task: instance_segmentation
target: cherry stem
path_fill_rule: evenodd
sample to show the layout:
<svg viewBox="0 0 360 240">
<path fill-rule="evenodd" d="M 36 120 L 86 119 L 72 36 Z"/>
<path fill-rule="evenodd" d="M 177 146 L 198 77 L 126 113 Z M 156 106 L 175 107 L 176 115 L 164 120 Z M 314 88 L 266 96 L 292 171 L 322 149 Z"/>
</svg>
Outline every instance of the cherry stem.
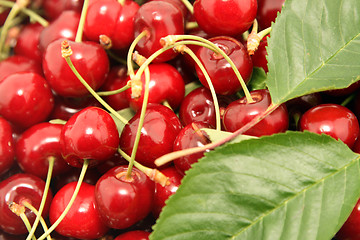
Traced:
<svg viewBox="0 0 360 240">
<path fill-rule="evenodd" d="M 70 57 L 72 55 L 72 51 L 69 44 L 67 40 L 62 41 L 62 55 L 65 59 L 71 69 L 76 76 L 89 92 L 93 97 L 97 99 L 100 104 L 101 104 L 110 112 L 122 122 L 127 125 L 128 121 L 117 112 L 104 100 L 95 92 L 83 78 L 76 69 L 71 60 Z"/>
<path fill-rule="evenodd" d="M 126 176 L 128 179 L 131 178 L 131 174 L 132 168 L 134 164 L 135 158 L 139 143 L 141 135 L 141 130 L 143 126 L 146 110 L 148 102 L 149 93 L 150 77 L 150 72 L 148 66 L 145 70 L 145 88 L 144 93 L 142 106 L 139 119 L 139 123 L 132 151 Z"/>
<path fill-rule="evenodd" d="M 26 240 L 30 240 L 31 237 L 34 236 L 35 231 L 38 225 L 39 221 L 41 221 L 42 215 L 43 210 L 45 205 L 48 194 L 49 189 L 52 175 L 55 159 L 54 157 L 49 157 L 48 160 L 49 163 L 48 168 L 47 176 L 44 189 L 43 195 L 42 197 L 37 215 L 30 232 L 26 239 Z"/>
<path fill-rule="evenodd" d="M 30 232 L 31 229 L 31 225 L 25 213 L 25 207 L 23 205 L 13 202 L 11 202 L 8 206 L 11 211 L 15 214 L 20 217 L 28 231 Z M 35 236 L 33 236 L 32 239 L 35 240 L 36 240 Z"/>
<path fill-rule="evenodd" d="M 32 230 L 31 229 L 31 225 L 25 213 L 23 212 L 21 213 L 19 214 L 21 215 L 19 215 L 22 220 L 24 223 L 28 231 Z M 33 236 L 32 239 L 35 240 L 36 240 L 35 236 Z"/>
<path fill-rule="evenodd" d="M 173 111 L 174 111 L 171 106 L 167 100 L 165 100 L 162 102 L 162 106 L 163 105 L 167 107 Z"/>
<path fill-rule="evenodd" d="M 132 62 L 133 53 L 135 49 L 136 46 L 140 40 L 144 37 L 148 36 L 149 34 L 150 33 L 146 30 L 142 32 L 141 32 L 134 40 L 131 44 L 128 51 L 127 60 L 128 75 L 129 75 L 131 79 L 134 75 L 133 60 Z"/>
<path fill-rule="evenodd" d="M 62 213 L 59 217 L 52 225 L 43 235 L 38 238 L 38 240 L 44 240 L 60 223 L 63 220 L 73 204 L 78 194 L 82 183 L 89 164 L 90 159 L 84 159 L 83 165 L 80 173 L 78 181 L 72 196 L 68 204 Z"/>
<path fill-rule="evenodd" d="M 125 0 L 118 0 L 118 3 L 123 6 L 125 4 Z"/>
<path fill-rule="evenodd" d="M 246 131 L 262 120 L 264 118 L 274 111 L 277 107 L 281 106 L 277 104 L 271 104 L 262 114 L 258 115 L 249 122 L 228 136 L 222 139 L 215 142 L 212 142 L 203 146 L 191 148 L 186 149 L 172 152 L 164 155 L 160 157 L 155 160 L 155 164 L 158 166 L 161 166 L 175 159 L 186 156 L 191 154 L 203 152 L 207 150 L 211 150 L 215 148 L 224 144 L 225 143 L 230 141 Z"/>
<path fill-rule="evenodd" d="M 49 24 L 49 22 L 44 18 L 34 11 L 30 9 L 24 8 L 19 9 L 25 14 L 40 24 L 44 27 L 47 27 Z M 0 5 L 5 7 L 12 8 L 16 3 L 10 1 L 4 0 L 0 0 Z"/>
<path fill-rule="evenodd" d="M 134 166 L 145 174 L 152 180 L 157 183 L 158 183 L 162 186 L 166 186 L 168 184 L 169 178 L 167 177 L 162 173 L 159 170 L 147 167 L 141 164 L 134 160 L 133 162 Z M 118 151 L 121 156 L 126 160 L 129 162 L 131 161 L 131 157 L 119 148 L 118 147 Z"/>
<path fill-rule="evenodd" d="M 250 103 L 254 102 L 248 89 L 247 86 L 240 73 L 233 62 L 230 58 L 230 57 L 226 55 L 226 53 L 215 44 L 208 40 L 204 38 L 198 36 L 192 35 L 177 35 L 173 36 L 169 36 L 163 39 L 166 45 L 166 38 L 169 38 L 171 41 L 188 40 L 188 39 L 197 41 L 202 42 L 210 46 L 216 50 L 213 52 L 219 53 L 223 56 L 226 61 L 230 64 L 240 83 L 244 92 L 246 98 L 248 103 Z"/>
<path fill-rule="evenodd" d="M 76 35 L 75 42 L 81 42 L 82 40 L 83 30 L 88 8 L 89 0 L 84 0 L 83 6 L 77 31 Z"/>
<path fill-rule="evenodd" d="M 270 27 L 267 28 L 259 32 L 258 35 L 259 35 L 260 39 L 262 39 L 271 32 L 272 28 Z"/>
<path fill-rule="evenodd" d="M 191 30 L 196 28 L 199 27 L 198 23 L 196 22 L 187 22 L 185 26 L 186 31 L 187 30 Z"/>
<path fill-rule="evenodd" d="M 191 14 L 192 16 L 194 11 L 193 9 L 193 5 L 187 0 L 181 0 L 182 2 L 186 7 Z"/>
<path fill-rule="evenodd" d="M 40 216 L 40 222 L 42 226 L 44 231 L 47 231 L 48 229 L 47 225 L 45 221 L 41 215 L 41 213 L 33 206 L 28 202 L 26 201 L 25 200 L 22 204 L 31 211 L 36 214 L 37 217 Z M 31 232 L 30 232 L 27 238 L 31 239 L 34 235 L 32 234 L 31 238 L 30 236 Z M 51 240 L 52 239 L 50 235 L 48 235 L 47 238 L 49 240 Z M 35 224 L 36 223 L 34 223 L 31 229 L 32 230 L 34 228 Z"/>
<path fill-rule="evenodd" d="M 207 82 L 211 92 L 214 104 L 215 109 L 216 125 L 216 130 L 221 130 L 221 119 L 220 114 L 219 105 L 216 93 L 212 83 L 210 77 L 207 72 L 205 68 L 199 59 L 190 48 L 186 47 L 184 48 L 183 48 L 185 53 L 186 53 L 194 60 L 201 70 Z"/>
<path fill-rule="evenodd" d="M 50 122 L 48 123 L 54 124 L 58 124 L 65 125 L 67 121 L 66 121 L 62 119 L 53 119 L 48 121 Z"/>
<path fill-rule="evenodd" d="M 127 64 L 126 60 L 119 57 L 110 50 L 109 49 L 105 51 L 107 52 L 107 53 L 109 57 L 110 57 L 114 60 L 120 63 L 125 65 Z"/>
<path fill-rule="evenodd" d="M 121 88 L 116 90 L 108 91 L 97 92 L 98 95 L 101 96 L 108 96 L 117 94 L 125 91 L 130 88 L 130 85 L 127 85 Z"/>
<path fill-rule="evenodd" d="M 344 99 L 340 105 L 345 106 L 346 106 L 356 97 L 357 93 L 352 93 L 354 94 L 351 94 L 347 97 Z"/>
</svg>

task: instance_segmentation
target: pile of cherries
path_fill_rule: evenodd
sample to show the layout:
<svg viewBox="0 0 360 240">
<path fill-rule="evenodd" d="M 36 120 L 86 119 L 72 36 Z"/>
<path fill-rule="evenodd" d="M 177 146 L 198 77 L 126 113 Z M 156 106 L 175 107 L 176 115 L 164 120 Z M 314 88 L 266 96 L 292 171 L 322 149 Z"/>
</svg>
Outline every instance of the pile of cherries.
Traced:
<svg viewBox="0 0 360 240">
<path fill-rule="evenodd" d="M 0 239 L 68 239 L 149 239 L 151 229 L 170 195 L 176 192 L 186 171 L 210 149 L 205 147 L 212 143 L 211 136 L 203 129 L 214 129 L 233 133 L 245 129 L 240 133 L 258 137 L 288 131 L 308 131 L 327 134 L 344 142 L 355 152 L 360 153 L 359 127 L 360 107 L 359 83 L 356 83 L 345 89 L 315 93 L 300 97 L 283 104 L 256 123 L 250 124 L 253 119 L 267 111 L 272 102 L 267 88 L 250 88 L 255 67 L 267 74 L 266 46 L 271 26 L 286 0 L 197 0 L 193 2 L 178 0 L 151 0 L 140 2 L 129 0 L 14 0 L 1 2 L 0 69 Z M 353 213 L 337 235 L 337 239 L 360 239 L 360 208 L 354 208 Z M 172 153 L 205 146 L 204 150 L 170 159 L 160 166 L 155 160 Z"/>
</svg>

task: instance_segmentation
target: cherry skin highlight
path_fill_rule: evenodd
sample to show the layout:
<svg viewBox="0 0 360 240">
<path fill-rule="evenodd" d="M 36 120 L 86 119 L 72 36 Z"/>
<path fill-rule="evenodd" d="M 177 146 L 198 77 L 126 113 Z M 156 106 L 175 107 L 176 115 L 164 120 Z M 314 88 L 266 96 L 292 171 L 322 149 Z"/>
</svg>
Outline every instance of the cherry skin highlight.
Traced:
<svg viewBox="0 0 360 240">
<path fill-rule="evenodd" d="M 12 134 L 13 134 L 12 128 L 10 124 L 7 120 L 2 117 L 0 117 L 0 175 L 1 175 L 7 171 L 13 166 L 15 158 L 14 141 Z"/>
</svg>

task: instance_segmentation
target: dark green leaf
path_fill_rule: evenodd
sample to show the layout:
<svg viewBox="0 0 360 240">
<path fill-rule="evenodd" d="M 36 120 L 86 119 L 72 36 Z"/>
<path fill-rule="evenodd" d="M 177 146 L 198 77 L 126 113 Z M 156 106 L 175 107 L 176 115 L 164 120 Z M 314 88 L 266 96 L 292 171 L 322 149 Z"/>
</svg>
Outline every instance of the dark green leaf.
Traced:
<svg viewBox="0 0 360 240">
<path fill-rule="evenodd" d="M 150 240 L 217 240 L 230 239 L 253 240 L 275 239 L 293 240 L 331 239 L 349 215 L 360 194 L 360 185 L 359 156 L 350 150 L 345 144 L 325 135 L 319 135 L 307 132 L 289 132 L 282 134 L 242 141 L 234 144 L 227 144 L 214 151 L 208 153 L 188 171 L 176 194 L 170 197 L 157 222 L 151 235 Z"/>
<path fill-rule="evenodd" d="M 282 103 L 292 98 L 314 92 L 338 88 L 343 88 L 358 80 L 360 75 L 360 0 L 286 0 L 285 4 L 272 29 L 271 36 L 268 40 L 268 63 L 269 69 L 267 83 L 269 89 L 274 103 Z"/>
</svg>

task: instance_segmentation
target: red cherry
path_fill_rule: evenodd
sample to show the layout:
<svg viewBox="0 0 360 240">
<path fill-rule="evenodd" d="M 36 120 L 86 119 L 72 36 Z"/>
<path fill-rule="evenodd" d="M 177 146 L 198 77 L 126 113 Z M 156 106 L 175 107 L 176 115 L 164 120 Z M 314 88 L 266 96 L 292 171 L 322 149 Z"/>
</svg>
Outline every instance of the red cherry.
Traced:
<svg viewBox="0 0 360 240">
<path fill-rule="evenodd" d="M 258 22 L 260 30 L 261 29 L 265 29 L 271 26 L 271 23 L 274 22 L 283 5 L 285 1 L 286 0 L 257 0 L 258 4 L 258 9 L 256 18 Z"/>
<path fill-rule="evenodd" d="M 194 122 L 187 125 L 180 131 L 175 140 L 173 150 L 175 151 L 182 150 L 193 147 L 198 147 L 203 146 L 211 142 L 209 138 L 205 132 L 199 130 L 202 128 L 210 128 L 209 124 L 202 122 Z M 201 152 L 197 153 L 178 158 L 174 160 L 174 164 L 177 170 L 183 175 L 185 175 L 185 172 L 191 168 L 192 164 L 196 162 L 205 155 Z"/>
<path fill-rule="evenodd" d="M 45 79 L 36 73 L 26 72 L 19 73 L 13 74 L 5 78 L 0 81 L 0 93 L 1 97 L 0 102 L 0 114 L 10 122 L 23 128 L 27 128 L 35 124 L 46 120 L 51 112 L 54 105 L 54 101 L 52 93 Z"/>
<path fill-rule="evenodd" d="M 235 36 L 241 34 L 250 28 L 256 16 L 257 10 L 257 0 L 207 0 L 209 1 L 201 0 L 196 0 L 193 5 L 194 7 L 194 16 L 197 22 L 202 29 L 209 34 L 215 36 L 222 35 Z"/>
<path fill-rule="evenodd" d="M 360 199 L 359 199 L 353 209 L 350 215 L 346 221 L 336 235 L 336 239 L 339 240 L 359 240 L 360 238 L 360 230 L 359 226 L 360 222 Z"/>
<path fill-rule="evenodd" d="M 134 231 L 129 231 L 121 234 L 117 236 L 114 240 L 149 240 L 149 238 L 150 232 L 139 230 L 132 230 Z"/>
<path fill-rule="evenodd" d="M 139 6 L 135 1 L 131 0 L 125 0 L 123 4 L 121 4 L 116 0 L 97 0 L 99 1 L 94 1 L 89 4 L 87 15 L 84 26 L 84 33 L 87 39 L 97 42 L 100 35 L 105 35 L 111 39 L 112 44 L 112 48 L 117 49 L 121 49 L 129 47 L 134 38 L 134 17 L 136 13 L 139 8 Z"/>
<path fill-rule="evenodd" d="M 157 104 L 149 104 L 146 110 L 144 122 L 142 129 L 138 148 L 135 159 L 140 163 L 146 166 L 154 168 L 157 166 L 154 163 L 155 159 L 163 155 L 172 151 L 174 140 L 182 127 L 180 121 L 173 111 L 167 107 Z M 139 110 L 124 128 L 120 137 L 120 146 L 123 151 L 129 155 L 131 155 L 139 123 L 140 112 Z"/>
<path fill-rule="evenodd" d="M 14 147 L 14 142 L 12 134 L 12 128 L 9 122 L 7 121 L 2 117 L 0 117 L 0 175 L 4 174 L 7 171 L 13 166 L 15 154 Z"/>
<path fill-rule="evenodd" d="M 174 67 L 169 64 L 165 63 L 157 63 L 149 65 L 150 76 L 149 91 L 149 96 L 148 103 L 156 103 L 161 104 L 166 101 L 168 102 L 172 109 L 177 109 L 184 97 L 185 93 L 185 84 L 180 74 Z M 141 109 L 143 102 L 143 98 L 145 90 L 145 74 L 141 75 L 142 86 L 142 90 L 140 98 L 133 98 L 131 94 L 131 89 L 126 91 L 126 95 L 130 105 L 130 107 L 136 111 Z M 127 78 L 130 80 L 130 77 Z"/>
<path fill-rule="evenodd" d="M 39 43 L 39 47 L 42 54 L 46 49 L 49 44 L 56 40 L 61 39 L 75 40 L 76 35 L 80 19 L 80 14 L 77 12 L 72 10 L 68 10 L 63 12 L 52 22 L 46 27 L 43 30 L 40 34 Z"/>
<path fill-rule="evenodd" d="M 51 87 L 58 95 L 66 97 L 77 97 L 89 95 L 88 91 L 74 74 L 61 54 L 61 46 L 63 39 L 59 39 L 51 43 L 47 48 L 44 54 L 43 63 L 44 74 Z M 109 70 L 109 60 L 105 51 L 99 44 L 92 42 L 78 42 L 68 41 L 72 49 L 73 53 L 70 57 L 76 69 L 88 84 L 95 90 L 99 89 L 105 81 L 107 75 Z"/>
<path fill-rule="evenodd" d="M 14 48 L 14 52 L 16 55 L 20 55 L 25 56 L 38 62 L 41 62 L 42 58 L 42 54 L 39 48 L 39 44 L 40 34 L 43 31 L 44 27 L 38 23 L 29 23 L 24 26 L 21 31 L 17 39 L 16 44 Z"/>
<path fill-rule="evenodd" d="M 162 173 L 167 177 L 169 182 L 166 186 L 162 186 L 158 183 L 155 184 L 154 203 L 153 201 L 152 209 L 152 213 L 156 219 L 157 218 L 158 218 L 161 211 L 166 204 L 166 200 L 177 191 L 178 187 L 180 186 L 183 175 L 182 175 L 177 171 L 175 167 L 171 166 L 161 170 Z"/>
<path fill-rule="evenodd" d="M 67 121 L 62 130 L 60 137 L 61 151 L 65 161 L 72 166 L 77 167 L 81 167 L 84 159 L 90 159 L 90 165 L 94 165 L 101 161 L 104 161 L 113 156 L 117 150 L 119 143 L 119 134 L 115 123 L 112 117 L 105 110 L 95 107 L 88 107 L 73 115 L 68 121 Z"/>
<path fill-rule="evenodd" d="M 154 187 L 154 182 L 149 179 L 144 173 L 135 168 L 132 169 L 131 179 L 126 179 L 127 170 L 127 166 L 119 166 L 113 168 L 103 175 L 98 181 L 95 188 L 95 205 L 99 211 L 102 219 L 109 227 L 119 229 L 124 229 L 129 227 L 146 217 L 150 213 L 153 201 Z"/>
<path fill-rule="evenodd" d="M 44 0 L 43 2 L 43 6 L 44 12 L 47 18 L 47 19 L 52 20 L 56 19 L 62 13 L 67 10 L 72 10 L 78 13 L 80 13 L 81 12 L 84 0 Z"/>
<path fill-rule="evenodd" d="M 262 113 L 268 108 L 271 103 L 271 97 L 268 90 L 264 89 L 259 90 L 255 90 L 250 92 L 252 97 L 254 101 L 253 103 L 248 103 L 245 97 L 244 97 L 229 104 L 224 113 L 223 120 L 223 124 L 226 130 L 230 132 L 234 132 L 249 122 L 254 118 Z M 245 134 L 259 137 L 265 135 L 271 135 L 276 133 L 285 132 L 288 128 L 289 123 L 288 114 L 285 104 L 281 104 L 277 109 L 254 126 L 248 130 L 243 133 Z"/>
<path fill-rule="evenodd" d="M 104 236 L 109 229 L 101 220 L 100 216 L 95 204 L 95 186 L 86 183 L 82 183 L 78 194 L 71 208 L 64 218 L 56 228 L 55 230 L 62 235 L 82 239 L 95 239 Z M 49 215 L 49 219 L 52 224 L 58 219 L 66 207 L 72 196 L 76 186 L 77 182 L 73 182 L 66 185 L 58 191 L 54 197 L 50 207 Z"/>
<path fill-rule="evenodd" d="M 54 158 L 54 165 L 52 175 L 53 176 L 63 173 L 71 169 L 64 160 L 61 155 L 60 140 L 60 134 L 63 126 L 59 124 L 53 124 L 45 122 L 34 125 L 26 130 L 19 138 L 16 143 L 16 157 L 20 166 L 24 171 L 35 175 L 41 178 L 45 179 L 47 175 L 49 163 L 49 158 Z"/>
<path fill-rule="evenodd" d="M 241 88 L 241 84 L 227 60 L 222 55 L 204 47 L 200 47 L 196 54 L 206 69 L 217 94 L 226 95 L 231 95 L 242 89 Z M 225 52 L 234 63 L 236 67 L 239 71 L 245 83 L 249 82 L 252 72 L 253 64 L 245 46 L 234 38 L 221 36 L 209 39 L 212 42 Z M 209 88 L 205 77 L 200 68 L 196 65 L 196 72 L 201 82 L 205 87 Z"/>
<path fill-rule="evenodd" d="M 251 57 L 253 64 L 254 68 L 255 67 L 263 68 L 266 73 L 268 72 L 267 58 L 267 49 L 266 51 L 267 43 L 267 39 L 269 35 L 266 35 L 260 42 L 258 48 L 255 52 Z"/>
<path fill-rule="evenodd" d="M 13 55 L 1 61 L 0 62 L 0 80 L 11 75 L 15 73 L 26 72 L 33 72 L 39 74 L 39 75 L 43 75 L 43 70 L 42 72 L 41 64 L 27 57 L 19 55 Z"/>
<path fill-rule="evenodd" d="M 0 228 L 4 231 L 8 233 L 17 235 L 27 233 L 27 230 L 21 218 L 14 213 L 9 209 L 9 204 L 14 202 L 20 205 L 22 205 L 25 201 L 29 203 L 38 210 L 39 208 L 45 186 L 45 182 L 41 179 L 31 174 L 18 173 L 0 182 L 0 209 L 1 213 L 0 224 Z M 52 200 L 52 194 L 49 190 L 42 215 L 46 219 L 49 210 L 50 204 Z M 36 217 L 34 213 L 27 209 L 26 208 L 25 213 L 30 222 L 33 223 Z"/>
<path fill-rule="evenodd" d="M 148 31 L 148 35 L 140 40 L 137 45 L 136 49 L 139 53 L 147 58 L 156 51 L 162 48 L 162 45 L 160 43 L 160 39 L 168 35 L 179 35 L 184 34 L 184 19 L 182 14 L 179 8 L 170 3 L 162 1 L 151 1 L 147 2 L 140 7 L 135 16 L 134 22 L 135 26 L 134 29 L 134 33 L 135 37 L 144 31 Z M 157 57 L 153 62 L 164 62 L 174 58 L 178 54 L 171 49 Z"/>
<path fill-rule="evenodd" d="M 328 103 L 330 104 L 321 104 L 314 107 L 305 112 L 302 116 L 299 123 L 299 127 L 301 131 L 305 131 L 305 130 L 316 133 L 321 134 L 323 133 L 333 137 L 342 141 L 351 148 L 354 144 L 359 134 L 359 123 L 357 118 L 354 113 L 347 108 L 343 106 L 336 104 Z"/>
</svg>

